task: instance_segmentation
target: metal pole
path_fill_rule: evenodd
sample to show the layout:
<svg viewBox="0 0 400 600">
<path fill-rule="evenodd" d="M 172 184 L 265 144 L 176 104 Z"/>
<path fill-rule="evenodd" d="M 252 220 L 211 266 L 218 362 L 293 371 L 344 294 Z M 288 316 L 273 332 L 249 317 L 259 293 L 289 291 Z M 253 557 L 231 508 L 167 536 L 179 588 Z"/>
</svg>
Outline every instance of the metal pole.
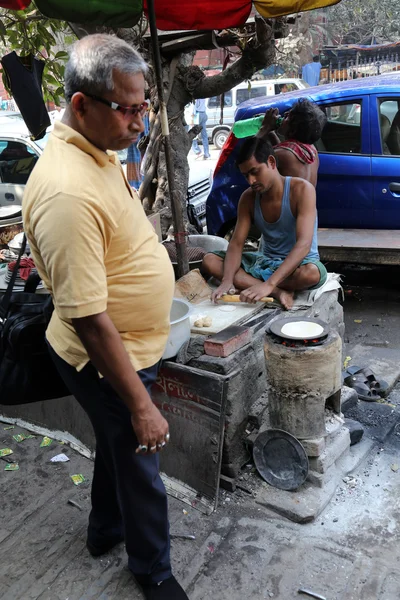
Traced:
<svg viewBox="0 0 400 600">
<path fill-rule="evenodd" d="M 156 80 L 160 110 L 160 119 L 165 151 L 168 187 L 171 201 L 171 206 L 175 237 L 175 242 L 177 254 L 178 276 L 181 277 L 186 274 L 189 270 L 186 235 L 182 210 L 182 206 L 176 193 L 173 174 L 174 170 L 170 140 L 168 118 L 166 105 L 164 99 L 164 92 L 162 78 L 162 69 L 160 52 L 157 32 L 154 0 L 148 0 L 147 4 L 151 36 L 151 40 Z"/>
</svg>

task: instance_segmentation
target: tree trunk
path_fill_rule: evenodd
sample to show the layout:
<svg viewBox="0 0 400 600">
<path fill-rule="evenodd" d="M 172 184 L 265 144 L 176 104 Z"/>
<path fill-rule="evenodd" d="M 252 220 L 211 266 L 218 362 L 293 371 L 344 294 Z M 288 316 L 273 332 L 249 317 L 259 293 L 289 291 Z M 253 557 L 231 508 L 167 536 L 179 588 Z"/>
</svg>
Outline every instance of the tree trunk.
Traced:
<svg viewBox="0 0 400 600">
<path fill-rule="evenodd" d="M 255 72 L 272 64 L 275 57 L 275 33 L 276 29 L 262 19 L 256 18 L 256 35 L 248 41 L 243 50 L 241 58 L 221 73 L 207 78 L 200 68 L 192 65 L 194 53 L 182 54 L 170 61 L 163 59 L 163 73 L 170 130 L 170 138 L 173 154 L 175 185 L 184 216 L 186 227 L 190 233 L 191 228 L 187 218 L 187 194 L 189 175 L 189 167 L 187 158 L 193 139 L 199 132 L 198 126 L 186 131 L 184 117 L 185 106 L 197 98 L 207 98 L 219 95 L 231 89 L 246 79 L 250 79 Z M 146 212 L 160 212 L 163 236 L 172 231 L 172 216 L 167 182 L 165 156 L 160 143 L 160 128 L 157 118 L 152 114 L 153 129 L 151 133 L 144 164 L 145 179 L 140 189 L 139 193 Z M 150 89 L 152 105 L 157 113 L 158 108 L 154 77 L 150 77 Z M 285 21 L 279 20 L 279 32 L 285 25 Z M 146 58 L 152 64 L 150 49 Z"/>
</svg>

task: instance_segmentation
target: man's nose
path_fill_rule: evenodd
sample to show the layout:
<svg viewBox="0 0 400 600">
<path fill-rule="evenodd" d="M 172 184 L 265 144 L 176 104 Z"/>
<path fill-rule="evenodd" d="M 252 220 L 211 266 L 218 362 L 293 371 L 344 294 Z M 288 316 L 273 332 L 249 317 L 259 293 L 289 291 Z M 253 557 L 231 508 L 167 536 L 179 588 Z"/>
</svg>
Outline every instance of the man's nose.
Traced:
<svg viewBox="0 0 400 600">
<path fill-rule="evenodd" d="M 136 132 L 141 133 L 145 130 L 145 127 L 144 122 L 142 116 L 138 114 L 139 115 L 132 116 L 130 120 L 129 127 L 129 129 Z"/>
<path fill-rule="evenodd" d="M 253 175 L 248 175 L 248 182 L 251 187 L 255 181 L 255 176 Z"/>
</svg>

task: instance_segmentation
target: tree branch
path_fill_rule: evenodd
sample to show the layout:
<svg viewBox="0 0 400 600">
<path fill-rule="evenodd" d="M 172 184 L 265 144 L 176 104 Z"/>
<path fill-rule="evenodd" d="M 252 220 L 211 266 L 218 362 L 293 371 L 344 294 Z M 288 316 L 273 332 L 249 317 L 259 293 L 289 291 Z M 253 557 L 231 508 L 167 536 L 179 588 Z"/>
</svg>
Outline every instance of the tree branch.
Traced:
<svg viewBox="0 0 400 600">
<path fill-rule="evenodd" d="M 205 77 L 204 73 L 197 67 L 192 67 L 188 72 L 186 76 L 186 89 L 191 93 L 193 98 L 206 98 L 215 96 L 227 92 L 240 83 L 245 80 L 250 79 L 255 72 L 272 64 L 275 57 L 275 43 L 274 28 L 261 17 L 256 17 L 256 36 L 249 40 L 243 50 L 241 58 L 234 63 L 221 73 L 210 77 Z"/>
</svg>

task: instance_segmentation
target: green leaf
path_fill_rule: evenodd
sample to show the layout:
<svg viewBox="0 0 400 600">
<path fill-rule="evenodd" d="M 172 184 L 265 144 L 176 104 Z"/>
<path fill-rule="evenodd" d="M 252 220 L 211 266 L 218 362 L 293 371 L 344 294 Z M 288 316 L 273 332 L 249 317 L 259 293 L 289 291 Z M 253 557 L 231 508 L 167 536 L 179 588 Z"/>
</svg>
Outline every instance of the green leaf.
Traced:
<svg viewBox="0 0 400 600">
<path fill-rule="evenodd" d="M 60 58 L 64 59 L 68 59 L 69 56 L 67 52 L 63 51 L 58 51 L 54 58 L 56 59 L 60 59 Z"/>
<path fill-rule="evenodd" d="M 47 83 L 48 83 L 58 88 L 59 87 L 59 83 L 51 74 L 47 73 L 46 75 L 46 79 Z"/>
</svg>

